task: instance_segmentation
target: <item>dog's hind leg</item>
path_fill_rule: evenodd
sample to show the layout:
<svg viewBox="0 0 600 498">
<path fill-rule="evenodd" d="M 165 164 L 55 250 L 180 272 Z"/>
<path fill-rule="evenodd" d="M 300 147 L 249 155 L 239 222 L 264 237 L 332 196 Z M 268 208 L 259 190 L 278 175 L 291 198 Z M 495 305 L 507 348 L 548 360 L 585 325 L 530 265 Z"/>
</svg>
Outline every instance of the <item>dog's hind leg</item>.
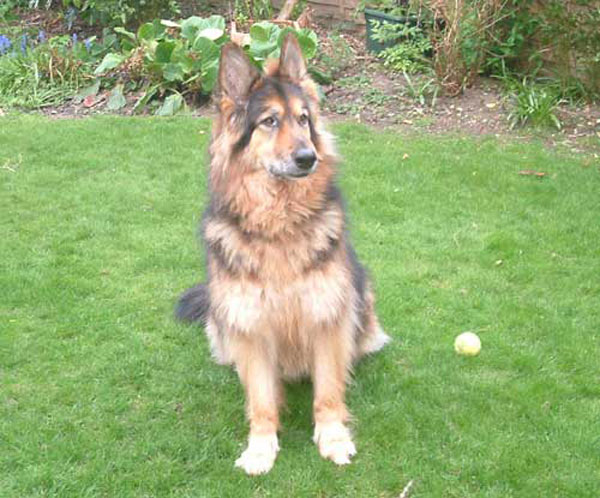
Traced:
<svg viewBox="0 0 600 498">
<path fill-rule="evenodd" d="M 350 459 L 356 452 L 355 446 L 352 441 L 350 432 L 346 424 L 349 416 L 344 399 L 347 378 L 351 367 L 352 351 L 351 323 L 344 326 L 345 327 L 320 330 L 314 345 L 312 374 L 314 387 L 314 410 L 315 430 L 313 440 L 318 446 L 321 456 L 341 465 L 350 463 Z"/>
<path fill-rule="evenodd" d="M 383 330 L 375 313 L 374 304 L 374 299 L 373 292 L 368 287 L 364 299 L 364 307 L 359 318 L 360 325 L 359 326 L 360 333 L 358 339 L 358 356 L 374 353 L 383 348 L 391 339 Z"/>
<path fill-rule="evenodd" d="M 248 475 L 256 475 L 266 473 L 272 468 L 279 449 L 277 436 L 278 424 L 278 407 L 282 398 L 282 388 L 276 365 L 274 352 L 270 350 L 269 344 L 262 336 L 245 334 L 236 334 L 231 338 L 232 346 L 233 360 L 246 393 L 247 414 L 250 422 L 250 430 L 247 448 L 237 460 L 235 465 L 243 469 Z"/>
</svg>

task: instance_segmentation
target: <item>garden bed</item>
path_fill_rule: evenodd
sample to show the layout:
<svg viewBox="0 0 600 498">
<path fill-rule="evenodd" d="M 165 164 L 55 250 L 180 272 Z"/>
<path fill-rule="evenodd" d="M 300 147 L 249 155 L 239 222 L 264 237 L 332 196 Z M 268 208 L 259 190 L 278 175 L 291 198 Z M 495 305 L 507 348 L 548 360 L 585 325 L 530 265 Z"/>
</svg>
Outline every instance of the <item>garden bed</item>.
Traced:
<svg viewBox="0 0 600 498">
<path fill-rule="evenodd" d="M 436 87 L 433 76 L 422 74 L 404 75 L 390 70 L 374 55 L 367 51 L 364 35 L 314 25 L 319 38 L 319 54 L 316 60 L 316 66 L 332 75 L 331 81 L 323 85 L 323 111 L 333 120 L 354 120 L 378 127 L 392 127 L 432 133 L 453 131 L 481 135 L 491 134 L 540 135 L 550 143 L 562 143 L 575 148 L 600 149 L 600 106 L 591 103 L 577 105 L 560 104 L 556 112 L 562 126 L 561 130 L 538 131 L 519 127 L 512 129 L 509 117 L 514 103 L 498 80 L 479 78 L 461 94 L 453 97 L 444 96 Z M 117 110 L 106 107 L 111 95 L 108 90 L 103 90 L 92 100 L 70 99 L 63 103 L 41 109 L 44 114 L 56 117 L 78 117 L 99 114 L 133 114 L 135 104 L 143 94 L 143 90 L 126 92 L 123 106 Z M 25 10 L 18 23 L 13 23 L 12 32 L 23 30 L 31 32 L 42 31 L 47 37 L 66 33 L 65 22 L 50 11 L 37 11 Z M 187 99 L 188 111 L 195 115 L 210 117 L 214 111 L 209 98 L 195 96 Z M 99 30 L 80 23 L 70 28 L 82 38 L 89 36 L 100 36 Z"/>
</svg>

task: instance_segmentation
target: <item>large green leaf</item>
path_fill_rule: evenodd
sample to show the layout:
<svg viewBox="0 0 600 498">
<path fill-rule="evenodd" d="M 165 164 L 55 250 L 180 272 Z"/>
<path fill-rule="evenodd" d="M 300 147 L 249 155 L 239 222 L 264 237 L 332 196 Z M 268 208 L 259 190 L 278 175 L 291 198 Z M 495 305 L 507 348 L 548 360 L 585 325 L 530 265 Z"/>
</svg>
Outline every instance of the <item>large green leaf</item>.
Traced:
<svg viewBox="0 0 600 498">
<path fill-rule="evenodd" d="M 258 23 L 253 24 L 250 30 L 250 35 L 252 40 L 263 42 L 275 41 L 281 32 L 281 28 L 277 25 L 273 23 L 267 21 L 263 21 Z"/>
<path fill-rule="evenodd" d="M 184 69 L 180 63 L 168 63 L 163 65 L 163 77 L 168 81 L 182 81 L 184 78 Z"/>
<path fill-rule="evenodd" d="M 86 97 L 94 96 L 98 94 L 100 87 L 100 79 L 96 79 L 93 84 L 84 88 L 77 93 L 73 98 L 74 103 L 78 104 L 82 102 Z"/>
<path fill-rule="evenodd" d="M 278 51 L 278 41 L 281 30 L 278 25 L 265 21 L 254 24 L 250 29 L 250 46 L 249 50 L 251 55 L 257 60 L 263 60 L 269 57 L 273 57 L 275 56 L 274 52 Z"/>
<path fill-rule="evenodd" d="M 316 56 L 317 52 L 318 44 L 318 38 L 316 32 L 307 28 L 302 28 L 296 32 L 297 39 L 305 59 L 309 60 Z"/>
<path fill-rule="evenodd" d="M 137 113 L 146 106 L 151 99 L 155 96 L 159 88 L 158 84 L 150 87 L 146 91 L 136 102 L 133 108 L 134 113 Z"/>
<path fill-rule="evenodd" d="M 207 38 L 199 36 L 195 39 L 192 47 L 195 53 L 196 53 L 201 57 L 202 61 L 211 61 L 218 60 L 220 55 L 220 49 L 218 45 L 213 41 Z"/>
<path fill-rule="evenodd" d="M 200 56 L 200 67 L 202 90 L 207 93 L 210 93 L 214 86 L 217 78 L 220 53 L 220 47 L 213 41 L 200 35 L 195 39 L 192 49 L 193 47 L 194 52 Z"/>
<path fill-rule="evenodd" d="M 291 33 L 295 36 L 298 42 L 305 60 L 310 60 L 317 54 L 318 38 L 315 32 L 310 29 L 304 28 L 296 30 L 291 27 L 287 27 L 282 30 L 278 37 L 278 43 L 279 49 L 282 45 L 283 41 L 288 34 Z"/>
<path fill-rule="evenodd" d="M 127 37 L 128 38 L 133 42 L 137 42 L 136 35 L 133 33 L 127 30 L 123 27 L 115 27 L 114 30 L 116 32 Z"/>
<path fill-rule="evenodd" d="M 139 28 L 137 32 L 137 38 L 140 40 L 149 41 L 155 39 L 156 37 L 155 29 L 153 24 L 149 22 L 142 24 Z"/>
<path fill-rule="evenodd" d="M 115 53 L 109 53 L 105 55 L 105 56 L 99 66 L 94 70 L 94 75 L 98 75 L 115 68 L 119 66 L 126 58 L 124 55 Z"/>
<path fill-rule="evenodd" d="M 214 15 L 207 18 L 201 18 L 196 16 L 192 16 L 184 20 L 181 24 L 182 36 L 191 41 L 195 40 L 198 34 L 204 31 L 211 36 L 205 36 L 211 39 L 216 39 L 221 37 L 225 31 L 225 20 L 222 16 Z M 221 34 L 216 38 L 212 38 L 216 33 L 218 29 Z"/>
<path fill-rule="evenodd" d="M 170 62 L 172 53 L 176 46 L 177 42 L 170 40 L 166 40 L 158 43 L 156 47 L 155 58 L 156 62 L 162 63 L 166 63 Z"/>
<path fill-rule="evenodd" d="M 181 28 L 181 23 L 170 20 L 162 19 L 160 20 L 160 24 L 168 28 Z"/>
<path fill-rule="evenodd" d="M 194 58 L 192 53 L 185 47 L 181 44 L 178 43 L 171 55 L 170 62 L 172 63 L 176 63 L 180 65 L 184 73 L 188 73 L 192 72 L 194 65 Z"/>
<path fill-rule="evenodd" d="M 218 75 L 219 62 L 220 61 L 216 60 L 202 65 L 201 74 L 202 91 L 206 93 L 210 93 L 213 89 L 216 83 Z"/>
<path fill-rule="evenodd" d="M 184 104 L 183 97 L 178 94 L 172 94 L 165 99 L 163 105 L 157 110 L 155 114 L 159 116 L 173 116 L 184 108 Z"/>
<path fill-rule="evenodd" d="M 214 28 L 210 27 L 212 28 L 206 28 L 202 30 L 198 33 L 197 38 L 200 37 L 206 38 L 210 40 L 216 41 L 224 35 L 224 30 L 219 28 Z"/>
<path fill-rule="evenodd" d="M 123 93 L 123 84 L 117 84 L 110 93 L 109 96 L 106 108 L 113 111 L 123 108 L 127 102 L 125 97 Z"/>
</svg>

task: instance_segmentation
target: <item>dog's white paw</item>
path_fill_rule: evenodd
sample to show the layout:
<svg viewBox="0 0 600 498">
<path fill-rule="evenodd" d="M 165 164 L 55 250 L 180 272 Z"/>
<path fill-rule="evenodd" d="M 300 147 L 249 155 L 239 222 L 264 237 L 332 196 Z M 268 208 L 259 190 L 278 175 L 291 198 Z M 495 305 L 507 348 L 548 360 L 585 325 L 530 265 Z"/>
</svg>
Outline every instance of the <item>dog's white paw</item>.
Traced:
<svg viewBox="0 0 600 498">
<path fill-rule="evenodd" d="M 345 465 L 351 463 L 351 457 L 356 454 L 356 449 L 351 437 L 349 429 L 340 422 L 331 422 L 327 423 L 316 424 L 313 440 L 318 446 L 320 454 L 324 458 L 329 459 L 338 465 Z"/>
<path fill-rule="evenodd" d="M 235 462 L 235 466 L 243 469 L 249 475 L 257 475 L 266 473 L 271 470 L 279 450 L 278 439 L 275 433 L 270 435 L 250 435 L 247 448 Z"/>
<path fill-rule="evenodd" d="M 360 345 L 360 349 L 361 353 L 365 354 L 369 354 L 374 353 L 379 351 L 387 344 L 391 341 L 391 338 L 384 332 L 382 328 L 378 326 L 376 330 L 372 333 L 363 339 Z"/>
</svg>

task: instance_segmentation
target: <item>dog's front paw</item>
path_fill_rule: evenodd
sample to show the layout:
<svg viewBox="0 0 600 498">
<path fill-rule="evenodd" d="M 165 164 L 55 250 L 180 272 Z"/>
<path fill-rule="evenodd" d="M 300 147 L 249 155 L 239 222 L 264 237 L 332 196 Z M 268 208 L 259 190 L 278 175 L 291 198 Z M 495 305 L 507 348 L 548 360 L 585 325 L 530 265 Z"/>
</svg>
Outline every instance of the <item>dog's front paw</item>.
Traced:
<svg viewBox="0 0 600 498">
<path fill-rule="evenodd" d="M 316 423 L 313 440 L 318 445 L 319 451 L 322 457 L 330 460 L 339 465 L 345 465 L 351 463 L 351 457 L 356 454 L 356 449 L 351 437 L 349 429 L 342 422 L 330 422 L 326 423 Z"/>
<path fill-rule="evenodd" d="M 235 466 L 241 468 L 249 475 L 257 475 L 266 473 L 271 470 L 279 450 L 278 440 L 276 434 L 268 435 L 250 435 L 247 448 L 235 462 Z"/>
</svg>

